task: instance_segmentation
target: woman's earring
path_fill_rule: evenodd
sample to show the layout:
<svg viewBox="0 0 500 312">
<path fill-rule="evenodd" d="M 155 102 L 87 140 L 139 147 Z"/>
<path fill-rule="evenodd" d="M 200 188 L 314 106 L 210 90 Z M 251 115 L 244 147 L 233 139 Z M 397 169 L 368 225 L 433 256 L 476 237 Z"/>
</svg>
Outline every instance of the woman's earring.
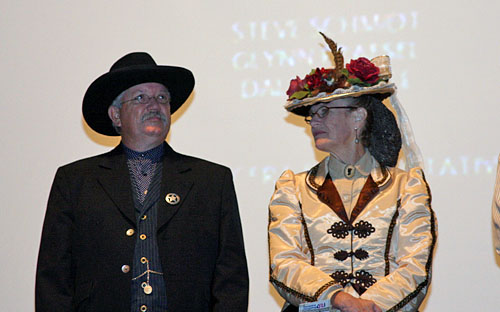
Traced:
<svg viewBox="0 0 500 312">
<path fill-rule="evenodd" d="M 357 127 L 354 128 L 355 132 L 355 144 L 359 144 L 358 129 Z"/>
</svg>

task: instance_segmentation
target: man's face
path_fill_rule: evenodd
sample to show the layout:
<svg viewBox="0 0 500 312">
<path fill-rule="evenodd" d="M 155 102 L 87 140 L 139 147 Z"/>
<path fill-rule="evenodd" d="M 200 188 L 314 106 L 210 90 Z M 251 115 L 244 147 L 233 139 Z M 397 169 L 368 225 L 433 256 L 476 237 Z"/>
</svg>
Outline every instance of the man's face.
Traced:
<svg viewBox="0 0 500 312">
<path fill-rule="evenodd" d="M 115 125 L 121 127 L 121 132 L 122 140 L 129 146 L 136 146 L 142 142 L 154 140 L 159 143 L 165 140 L 169 130 L 171 121 L 170 106 L 170 95 L 166 87 L 162 84 L 150 82 L 152 83 L 144 83 L 136 85 L 126 90 L 122 99 L 122 107 L 118 109 L 117 107 L 111 106 L 108 112 L 112 120 Z M 159 103 L 159 98 L 164 98 L 168 99 L 166 103 Z M 148 103 L 141 104 L 141 100 Z"/>
</svg>

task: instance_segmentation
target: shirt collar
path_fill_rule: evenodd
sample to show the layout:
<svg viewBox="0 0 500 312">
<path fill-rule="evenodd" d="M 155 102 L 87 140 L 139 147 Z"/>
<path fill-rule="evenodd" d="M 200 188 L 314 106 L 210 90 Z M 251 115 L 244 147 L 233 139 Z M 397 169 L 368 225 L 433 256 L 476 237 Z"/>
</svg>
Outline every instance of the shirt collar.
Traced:
<svg viewBox="0 0 500 312">
<path fill-rule="evenodd" d="M 317 190 L 324 182 L 326 178 L 329 174 L 329 160 L 334 156 L 330 155 L 325 158 L 319 163 L 308 171 L 306 177 L 306 182 L 308 186 L 314 190 Z M 382 168 L 373 156 L 370 155 L 367 150 L 364 156 L 371 159 L 371 169 L 369 173 L 372 177 L 375 183 L 377 183 L 378 187 L 383 187 L 391 178 L 391 172 L 386 168 Z M 366 168 L 360 168 L 360 172 L 365 173 Z"/>
<path fill-rule="evenodd" d="M 358 161 L 354 166 L 355 168 L 354 178 L 360 177 L 362 176 L 367 177 L 370 173 L 374 166 L 373 161 L 371 155 L 367 149 L 364 154 Z M 329 158 L 328 165 L 328 172 L 333 179 L 340 178 L 344 178 L 344 174 L 345 168 L 348 165 L 334 156 L 336 155 L 331 154 Z"/>
<path fill-rule="evenodd" d="M 147 159 L 152 161 L 153 162 L 160 162 L 163 155 L 164 148 L 164 144 L 161 144 L 149 150 L 142 152 L 138 152 L 131 149 L 122 144 L 123 146 L 124 151 L 126 155 L 127 159 L 141 159 L 145 160 Z"/>
</svg>

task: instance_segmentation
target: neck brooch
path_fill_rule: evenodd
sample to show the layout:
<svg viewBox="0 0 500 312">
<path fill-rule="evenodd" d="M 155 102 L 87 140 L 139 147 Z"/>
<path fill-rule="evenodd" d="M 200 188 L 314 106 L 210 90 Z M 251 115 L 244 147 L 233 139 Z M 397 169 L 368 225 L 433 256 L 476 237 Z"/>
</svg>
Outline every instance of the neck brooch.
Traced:
<svg viewBox="0 0 500 312">
<path fill-rule="evenodd" d="M 344 176 L 349 179 L 353 177 L 355 173 L 355 168 L 354 166 L 349 164 L 344 167 Z"/>
</svg>

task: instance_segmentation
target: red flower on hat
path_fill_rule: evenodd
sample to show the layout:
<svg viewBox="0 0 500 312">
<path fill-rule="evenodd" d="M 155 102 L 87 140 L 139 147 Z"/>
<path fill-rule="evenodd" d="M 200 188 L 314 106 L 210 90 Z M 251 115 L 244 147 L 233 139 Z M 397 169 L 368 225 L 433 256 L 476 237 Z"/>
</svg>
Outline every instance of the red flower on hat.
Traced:
<svg viewBox="0 0 500 312">
<path fill-rule="evenodd" d="M 311 71 L 302 81 L 298 76 L 290 81 L 290 85 L 288 90 L 286 93 L 289 97 L 289 99 L 302 99 L 309 96 L 314 96 L 321 92 L 332 92 L 335 87 L 333 87 L 334 81 L 335 72 L 333 69 L 317 68 Z"/>
<path fill-rule="evenodd" d="M 346 64 L 346 67 L 350 74 L 358 78 L 363 82 L 370 84 L 374 84 L 379 79 L 379 75 L 380 71 L 378 67 L 374 65 L 371 61 L 364 57 L 361 57 L 355 60 L 351 60 L 350 63 Z"/>
<path fill-rule="evenodd" d="M 296 77 L 296 78 L 291 80 L 289 88 L 286 93 L 290 98 L 295 92 L 299 91 L 301 91 L 303 90 L 305 85 L 305 81 L 299 78 L 301 77 L 297 76 Z"/>
<path fill-rule="evenodd" d="M 321 71 L 318 67 L 314 72 L 308 75 L 306 75 L 305 79 L 304 79 L 307 85 L 309 90 L 313 90 L 319 88 L 323 82 L 322 80 L 322 76 Z"/>
</svg>

